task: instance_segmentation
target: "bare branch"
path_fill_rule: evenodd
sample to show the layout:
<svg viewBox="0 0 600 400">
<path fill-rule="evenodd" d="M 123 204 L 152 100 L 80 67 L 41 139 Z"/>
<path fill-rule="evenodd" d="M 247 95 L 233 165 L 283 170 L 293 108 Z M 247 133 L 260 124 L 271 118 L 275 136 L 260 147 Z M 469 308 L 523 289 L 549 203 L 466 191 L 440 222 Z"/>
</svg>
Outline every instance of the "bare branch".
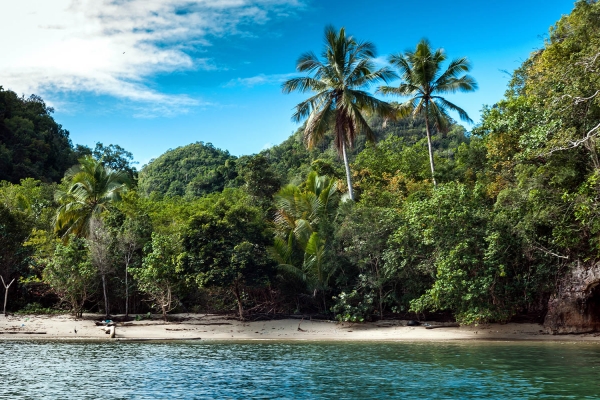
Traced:
<svg viewBox="0 0 600 400">
<path fill-rule="evenodd" d="M 547 249 L 540 245 L 536 246 L 533 246 L 534 248 L 543 252 L 547 254 L 558 258 L 565 259 L 569 259 L 569 257 L 567 256 L 563 256 L 555 253 Z"/>
<path fill-rule="evenodd" d="M 588 131 L 584 137 L 580 139 L 568 142 L 570 143 L 565 147 L 556 147 L 552 149 L 547 153 L 543 155 L 547 156 L 557 151 L 562 151 L 571 149 L 575 148 L 593 138 L 597 136 L 600 132 L 600 123 Z"/>
</svg>

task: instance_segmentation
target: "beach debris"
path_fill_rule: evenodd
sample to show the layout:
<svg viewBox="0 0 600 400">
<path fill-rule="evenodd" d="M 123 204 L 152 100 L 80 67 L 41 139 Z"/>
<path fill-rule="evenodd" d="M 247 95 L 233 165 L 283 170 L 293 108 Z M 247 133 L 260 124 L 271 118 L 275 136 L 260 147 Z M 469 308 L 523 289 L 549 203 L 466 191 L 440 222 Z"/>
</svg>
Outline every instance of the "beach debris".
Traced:
<svg viewBox="0 0 600 400">
<path fill-rule="evenodd" d="M 115 338 L 116 333 L 115 328 L 116 328 L 115 325 L 111 325 L 111 326 L 102 327 L 101 330 L 102 328 L 105 332 L 105 333 L 110 335 L 110 338 Z"/>
<path fill-rule="evenodd" d="M 116 326 L 116 324 L 114 321 L 110 320 L 105 320 L 101 321 L 95 321 L 95 325 L 98 326 L 108 327 L 112 326 Z"/>
<path fill-rule="evenodd" d="M 460 324 L 456 323 L 452 323 L 448 324 L 436 325 L 432 325 L 426 324 L 428 325 L 424 327 L 427 329 L 446 328 L 456 327 L 460 327 Z"/>
<path fill-rule="evenodd" d="M 300 326 L 304 319 L 305 318 L 302 318 L 298 325 L 298 326 L 297 330 L 301 332 L 307 332 L 307 331 L 302 329 Z"/>
</svg>

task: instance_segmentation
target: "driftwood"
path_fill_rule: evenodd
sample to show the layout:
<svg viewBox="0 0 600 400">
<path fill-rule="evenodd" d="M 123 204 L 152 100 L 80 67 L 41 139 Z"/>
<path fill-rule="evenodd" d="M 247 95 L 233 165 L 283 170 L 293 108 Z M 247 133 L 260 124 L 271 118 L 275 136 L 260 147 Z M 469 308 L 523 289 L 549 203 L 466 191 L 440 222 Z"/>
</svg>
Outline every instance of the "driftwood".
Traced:
<svg viewBox="0 0 600 400">
<path fill-rule="evenodd" d="M 446 328 L 457 327 L 460 327 L 460 324 L 456 323 L 454 323 L 452 324 L 438 325 L 432 326 L 433 325 L 425 326 L 426 330 L 427 329 Z"/>
<path fill-rule="evenodd" d="M 306 332 L 307 331 L 300 328 L 301 323 L 305 320 L 304 319 L 303 317 L 302 320 L 299 322 L 297 330 L 302 332 Z"/>
</svg>

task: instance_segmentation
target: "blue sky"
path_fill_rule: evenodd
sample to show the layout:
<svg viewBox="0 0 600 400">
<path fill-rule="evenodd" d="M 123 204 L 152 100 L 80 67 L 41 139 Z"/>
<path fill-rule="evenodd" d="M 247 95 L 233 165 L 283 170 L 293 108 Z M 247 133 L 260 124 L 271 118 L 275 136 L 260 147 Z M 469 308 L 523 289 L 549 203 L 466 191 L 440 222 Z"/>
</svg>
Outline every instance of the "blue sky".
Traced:
<svg viewBox="0 0 600 400">
<path fill-rule="evenodd" d="M 0 45 L 3 55 L 0 61 L 0 85 L 24 95 L 39 94 L 55 109 L 55 119 L 70 131 L 72 142 L 93 147 L 96 142 L 118 144 L 133 153 L 140 166 L 169 149 L 198 141 L 209 142 L 236 155 L 251 154 L 284 141 L 298 126 L 290 120 L 294 105 L 305 97 L 299 94 L 283 95 L 280 88 L 282 80 L 295 76 L 295 61 L 305 51 L 321 52 L 325 25 L 343 27 L 358 39 L 371 41 L 377 46 L 379 63 L 384 63 L 388 55 L 413 48 L 422 37 L 428 38 L 434 48 L 443 47 L 449 58 L 468 56 L 473 66 L 471 74 L 480 86 L 476 93 L 452 95 L 451 100 L 463 107 L 477 123 L 483 104 L 493 104 L 503 96 L 510 73 L 534 50 L 541 48 L 550 26 L 573 8 L 573 0 L 439 1 L 415 2 L 397 0 L 347 1 L 327 0 L 99 0 L 21 0 L 3 4 L 3 23 L 0 27 L 0 37 L 11 37 Z"/>
</svg>

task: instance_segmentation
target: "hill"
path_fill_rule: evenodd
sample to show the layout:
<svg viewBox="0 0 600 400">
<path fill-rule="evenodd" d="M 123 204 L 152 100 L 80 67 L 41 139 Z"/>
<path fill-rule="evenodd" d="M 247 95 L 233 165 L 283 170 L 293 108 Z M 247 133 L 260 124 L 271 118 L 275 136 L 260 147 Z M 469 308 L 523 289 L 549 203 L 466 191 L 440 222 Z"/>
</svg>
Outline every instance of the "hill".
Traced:
<svg viewBox="0 0 600 400">
<path fill-rule="evenodd" d="M 175 196 L 198 197 L 209 193 L 222 191 L 227 185 L 237 177 L 235 166 L 236 157 L 230 155 L 228 151 L 217 149 L 210 143 L 198 142 L 169 150 L 157 158 L 152 160 L 140 171 L 138 184 L 140 192 L 148 196 L 154 194 L 168 196 Z"/>
</svg>

